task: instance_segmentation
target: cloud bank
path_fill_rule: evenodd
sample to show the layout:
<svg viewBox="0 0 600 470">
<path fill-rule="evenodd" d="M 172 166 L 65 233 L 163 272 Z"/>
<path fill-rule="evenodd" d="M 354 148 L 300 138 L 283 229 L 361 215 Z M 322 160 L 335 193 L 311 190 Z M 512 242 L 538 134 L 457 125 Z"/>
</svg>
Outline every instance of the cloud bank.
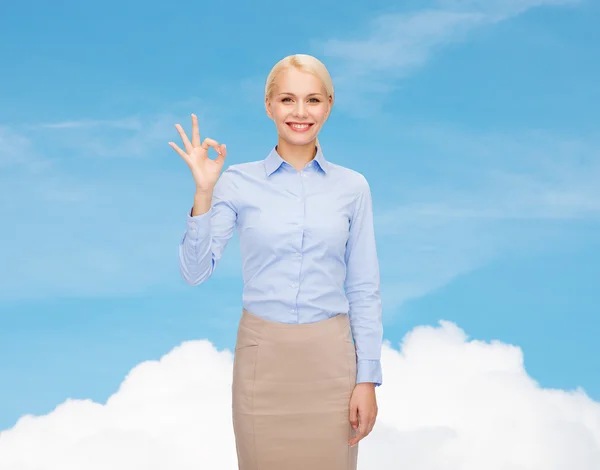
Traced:
<svg viewBox="0 0 600 470">
<path fill-rule="evenodd" d="M 525 371 L 521 349 L 498 342 L 487 343 L 470 339 L 454 324 L 442 321 L 438 327 L 418 327 L 406 336 L 399 351 L 386 343 L 383 350 L 384 384 L 378 391 L 379 415 L 375 429 L 360 445 L 359 469 L 388 470 L 592 470 L 600 468 L 600 403 L 591 400 L 582 390 L 568 391 L 542 388 Z M 144 362 L 133 369 L 113 396 L 104 404 L 83 400 L 67 400 L 46 416 L 23 416 L 14 427 L 0 434 L 0 468 L 8 470 L 132 470 L 197 469 L 232 470 L 236 469 L 235 446 L 231 422 L 231 389 L 232 353 L 228 350 L 218 351 L 208 340 L 182 343 L 158 361 Z"/>
</svg>

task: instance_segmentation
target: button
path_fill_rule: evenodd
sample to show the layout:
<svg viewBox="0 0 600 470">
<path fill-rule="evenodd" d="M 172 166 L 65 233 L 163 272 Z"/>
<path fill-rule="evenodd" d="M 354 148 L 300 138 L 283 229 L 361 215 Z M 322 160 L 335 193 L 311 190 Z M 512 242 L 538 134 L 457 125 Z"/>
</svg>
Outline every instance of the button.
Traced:
<svg viewBox="0 0 600 470">
<path fill-rule="evenodd" d="M 195 222 L 191 222 L 191 226 L 194 227 L 196 226 L 196 223 Z"/>
<path fill-rule="evenodd" d="M 296 257 L 300 257 L 301 255 L 301 253 L 300 252 L 296 252 L 295 255 Z"/>
<path fill-rule="evenodd" d="M 304 177 L 308 177 L 308 174 L 306 173 L 302 173 L 303 178 Z"/>
<path fill-rule="evenodd" d="M 295 313 L 295 309 L 293 309 L 292 308 L 291 313 Z"/>
<path fill-rule="evenodd" d="M 296 283 L 292 283 L 291 286 L 291 287 L 296 288 L 297 286 L 297 284 Z"/>
</svg>

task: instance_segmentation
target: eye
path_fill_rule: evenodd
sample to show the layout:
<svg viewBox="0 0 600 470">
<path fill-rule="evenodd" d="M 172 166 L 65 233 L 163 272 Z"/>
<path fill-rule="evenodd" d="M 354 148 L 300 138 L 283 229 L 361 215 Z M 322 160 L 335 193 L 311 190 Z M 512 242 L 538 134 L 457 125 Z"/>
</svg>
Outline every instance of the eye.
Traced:
<svg viewBox="0 0 600 470">
<path fill-rule="evenodd" d="M 309 101 L 315 103 L 319 103 L 321 100 L 318 98 L 310 98 Z M 285 102 L 287 102 L 293 100 L 289 97 L 285 97 L 280 101 Z"/>
</svg>

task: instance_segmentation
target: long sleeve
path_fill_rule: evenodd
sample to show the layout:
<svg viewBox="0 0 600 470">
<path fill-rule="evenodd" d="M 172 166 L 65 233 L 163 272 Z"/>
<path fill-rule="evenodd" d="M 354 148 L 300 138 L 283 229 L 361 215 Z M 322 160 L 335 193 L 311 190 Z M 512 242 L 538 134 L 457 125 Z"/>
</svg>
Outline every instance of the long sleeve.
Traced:
<svg viewBox="0 0 600 470">
<path fill-rule="evenodd" d="M 374 230 L 372 199 L 369 184 L 363 177 L 352 220 L 345 255 L 347 269 L 344 287 L 350 306 L 349 316 L 351 328 L 357 353 L 357 374 L 356 383 L 367 382 L 373 382 L 376 386 L 380 386 L 382 382 L 382 372 L 380 360 L 383 337 L 382 314 L 380 291 L 380 277 Z"/>
<path fill-rule="evenodd" d="M 232 178 L 231 167 L 228 167 L 220 176 L 214 188 L 210 211 L 196 216 L 191 216 L 191 210 L 187 215 L 187 224 L 185 233 L 179 245 L 179 264 L 181 274 L 185 282 L 191 285 L 197 285 L 206 281 L 212 275 L 225 248 L 234 231 L 237 215 L 236 206 L 234 201 L 235 187 Z"/>
</svg>

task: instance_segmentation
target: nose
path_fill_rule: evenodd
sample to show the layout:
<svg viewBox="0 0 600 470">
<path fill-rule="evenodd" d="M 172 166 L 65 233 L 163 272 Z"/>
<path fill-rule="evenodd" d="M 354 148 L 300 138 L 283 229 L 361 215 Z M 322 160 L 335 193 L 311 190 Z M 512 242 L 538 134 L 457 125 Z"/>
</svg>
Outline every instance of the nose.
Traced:
<svg viewBox="0 0 600 470">
<path fill-rule="evenodd" d="M 293 114 L 295 117 L 302 118 L 306 118 L 307 116 L 307 112 L 305 103 L 301 102 L 303 101 L 298 99 L 296 107 L 295 106 Z"/>
</svg>

